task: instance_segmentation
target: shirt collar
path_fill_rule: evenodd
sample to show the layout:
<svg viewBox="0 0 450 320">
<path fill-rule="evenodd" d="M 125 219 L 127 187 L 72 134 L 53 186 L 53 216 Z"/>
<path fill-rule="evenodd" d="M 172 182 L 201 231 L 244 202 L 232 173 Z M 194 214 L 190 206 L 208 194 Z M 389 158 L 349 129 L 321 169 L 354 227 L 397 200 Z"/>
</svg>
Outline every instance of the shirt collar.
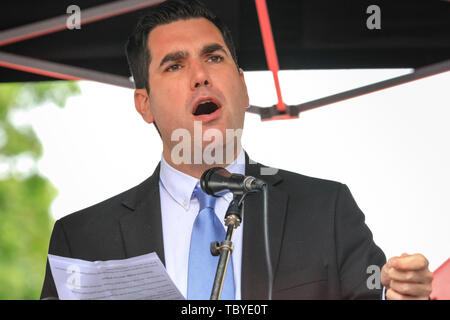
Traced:
<svg viewBox="0 0 450 320">
<path fill-rule="evenodd" d="M 163 154 L 161 157 L 160 176 L 160 180 L 163 186 L 170 196 L 187 211 L 189 207 L 192 194 L 195 187 L 199 182 L 199 179 L 186 174 L 174 168 L 165 160 Z M 229 172 L 237 174 L 245 175 L 245 154 L 242 147 L 241 150 L 237 158 L 229 165 L 226 168 Z M 230 191 L 222 196 L 230 203 L 233 197 Z"/>
</svg>

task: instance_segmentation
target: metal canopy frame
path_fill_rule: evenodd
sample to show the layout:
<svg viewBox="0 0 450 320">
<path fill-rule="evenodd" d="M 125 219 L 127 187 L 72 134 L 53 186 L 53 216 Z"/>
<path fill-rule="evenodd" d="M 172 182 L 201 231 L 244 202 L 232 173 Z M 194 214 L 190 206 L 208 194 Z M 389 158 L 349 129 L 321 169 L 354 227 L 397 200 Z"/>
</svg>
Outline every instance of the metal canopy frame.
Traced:
<svg viewBox="0 0 450 320">
<path fill-rule="evenodd" d="M 266 0 L 255 0 L 256 7 L 268 66 L 273 75 L 278 101 L 276 105 L 269 107 L 250 106 L 246 112 L 259 114 L 263 121 L 269 120 L 292 119 L 298 118 L 300 113 L 309 110 L 381 90 L 445 72 L 450 70 L 450 59 L 445 61 L 416 69 L 412 73 L 357 88 L 297 105 L 286 105 L 283 101 L 278 77 L 279 65 L 267 8 Z M 21 71 L 38 74 L 64 80 L 89 80 L 134 89 L 134 84 L 130 78 L 68 65 L 8 53 L 0 51 L 0 66 Z M 0 32 L 0 47 L 13 43 L 60 31 L 66 28 L 67 14 L 41 21 L 10 29 Z M 83 10 L 80 23 L 82 25 L 139 10 L 164 1 L 165 0 L 120 0 Z"/>
<path fill-rule="evenodd" d="M 390 88 L 424 78 L 446 72 L 450 70 L 450 60 L 445 60 L 445 61 L 428 66 L 416 69 L 411 73 L 378 82 L 346 91 L 300 104 L 296 105 L 286 105 L 286 112 L 283 113 L 278 110 L 277 105 L 266 107 L 251 106 L 247 110 L 247 112 L 259 114 L 263 121 L 277 119 L 298 118 L 299 113 L 338 102 L 361 96 L 367 94 Z"/>
<path fill-rule="evenodd" d="M 42 75 L 65 80 L 90 80 L 130 88 L 134 88 L 133 82 L 126 77 L 90 70 L 83 68 L 72 66 L 6 53 L 0 51 L 0 66 L 18 70 Z M 60 16 L 10 29 L 0 32 L 0 46 L 22 41 L 56 32 L 66 29 L 67 15 Z M 121 0 L 110 3 L 93 7 L 83 10 L 80 20 L 80 25 L 86 24 L 124 14 L 152 6 L 164 0 Z"/>
</svg>

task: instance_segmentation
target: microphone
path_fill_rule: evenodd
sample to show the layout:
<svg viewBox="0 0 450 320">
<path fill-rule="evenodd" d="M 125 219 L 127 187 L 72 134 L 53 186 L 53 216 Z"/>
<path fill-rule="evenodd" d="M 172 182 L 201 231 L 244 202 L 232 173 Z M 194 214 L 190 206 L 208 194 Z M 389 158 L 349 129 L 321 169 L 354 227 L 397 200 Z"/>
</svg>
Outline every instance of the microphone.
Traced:
<svg viewBox="0 0 450 320">
<path fill-rule="evenodd" d="M 202 175 L 200 179 L 200 185 L 204 192 L 215 197 L 224 190 L 228 190 L 238 195 L 241 195 L 247 192 L 257 192 L 262 191 L 266 183 L 261 180 L 251 176 L 246 176 L 239 174 L 233 174 L 221 167 L 213 167 L 213 168 L 206 170 Z"/>
</svg>

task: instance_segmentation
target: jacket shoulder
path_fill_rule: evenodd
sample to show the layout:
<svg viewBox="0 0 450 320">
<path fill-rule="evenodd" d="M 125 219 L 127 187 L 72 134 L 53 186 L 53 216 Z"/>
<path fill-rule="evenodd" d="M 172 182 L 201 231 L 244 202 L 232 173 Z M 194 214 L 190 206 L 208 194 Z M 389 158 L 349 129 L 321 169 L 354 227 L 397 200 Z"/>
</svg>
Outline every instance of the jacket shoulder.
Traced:
<svg viewBox="0 0 450 320">
<path fill-rule="evenodd" d="M 290 194 L 300 194 L 310 196 L 314 196 L 335 195 L 345 185 L 342 183 L 337 181 L 310 176 L 286 170 L 282 169 L 277 169 L 276 176 L 277 174 L 279 178 L 279 182 L 277 183 L 281 189 Z"/>
<path fill-rule="evenodd" d="M 127 190 L 100 202 L 67 215 L 59 219 L 63 226 L 78 227 L 81 225 L 87 225 L 101 223 L 108 223 L 108 221 L 115 221 L 134 208 L 129 203 L 134 201 L 136 194 L 147 186 L 150 182 L 151 177 L 142 183 Z"/>
<path fill-rule="evenodd" d="M 311 187 L 332 188 L 337 188 L 341 187 L 342 183 L 337 181 L 332 180 L 309 176 L 298 173 L 280 169 L 278 172 L 285 182 L 295 184 L 307 185 Z"/>
</svg>

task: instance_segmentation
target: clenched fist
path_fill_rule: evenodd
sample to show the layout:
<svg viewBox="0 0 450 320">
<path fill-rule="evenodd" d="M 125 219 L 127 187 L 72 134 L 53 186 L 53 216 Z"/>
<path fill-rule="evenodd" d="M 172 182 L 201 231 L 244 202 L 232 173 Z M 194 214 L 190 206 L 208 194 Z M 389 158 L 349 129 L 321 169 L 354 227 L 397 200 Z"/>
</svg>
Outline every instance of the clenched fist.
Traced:
<svg viewBox="0 0 450 320">
<path fill-rule="evenodd" d="M 405 253 L 398 257 L 393 257 L 383 266 L 381 274 L 381 281 L 386 289 L 386 298 L 390 300 L 428 300 L 432 289 L 431 286 L 433 275 L 428 268 L 428 260 L 421 254 L 416 254 L 410 255 Z"/>
</svg>

